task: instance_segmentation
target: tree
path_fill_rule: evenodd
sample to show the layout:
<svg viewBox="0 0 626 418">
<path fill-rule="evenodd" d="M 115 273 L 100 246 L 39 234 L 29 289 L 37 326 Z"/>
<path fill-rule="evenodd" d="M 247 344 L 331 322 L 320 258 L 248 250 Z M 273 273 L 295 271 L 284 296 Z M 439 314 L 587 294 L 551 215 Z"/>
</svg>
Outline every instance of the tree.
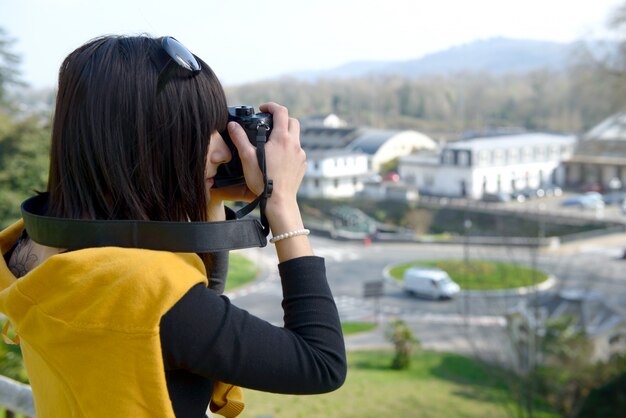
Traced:
<svg viewBox="0 0 626 418">
<path fill-rule="evenodd" d="M 563 316 L 548 321 L 539 340 L 539 352 L 542 357 L 540 365 L 533 371 L 532 375 L 538 384 L 539 388 L 550 404 L 566 417 L 575 417 L 588 394 L 597 384 L 602 370 L 591 361 L 593 350 L 593 343 L 588 337 L 585 330 L 575 325 L 576 318 L 568 316 Z"/>
<path fill-rule="evenodd" d="M 35 192 L 45 190 L 47 181 L 50 147 L 50 134 L 48 126 L 42 127 L 34 117 L 18 122 L 10 122 L 0 114 L 0 227 L 4 227 L 20 217 L 19 208 L 21 203 Z"/>
<path fill-rule="evenodd" d="M 387 334 L 388 339 L 394 344 L 395 352 L 391 367 L 398 370 L 408 369 L 410 366 L 410 361 L 412 352 L 415 346 L 419 345 L 419 342 L 408 325 L 403 320 L 395 319 L 390 324 L 391 327 Z"/>
<path fill-rule="evenodd" d="M 10 38 L 4 28 L 0 27 L 0 105 L 6 105 L 6 99 L 7 87 L 12 84 L 17 85 L 21 84 L 19 80 L 19 72 L 17 68 L 21 60 L 19 56 L 11 51 L 10 48 L 14 41 L 14 40 Z"/>
</svg>

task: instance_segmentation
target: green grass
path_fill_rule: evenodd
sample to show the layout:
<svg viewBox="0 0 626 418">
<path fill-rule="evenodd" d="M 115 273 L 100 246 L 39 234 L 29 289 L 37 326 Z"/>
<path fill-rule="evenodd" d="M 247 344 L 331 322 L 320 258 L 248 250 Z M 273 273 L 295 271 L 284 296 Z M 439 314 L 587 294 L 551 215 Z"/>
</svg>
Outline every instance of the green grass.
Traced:
<svg viewBox="0 0 626 418">
<path fill-rule="evenodd" d="M 257 276 L 258 272 L 257 266 L 252 261 L 245 257 L 231 252 L 230 256 L 228 277 L 225 290 L 228 291 L 253 281 Z"/>
<path fill-rule="evenodd" d="M 0 408 L 0 416 L 1 418 L 5 418 L 7 413 L 5 409 L 4 408 Z M 17 418 L 25 418 L 25 416 L 20 414 L 15 414 L 14 417 Z"/>
<path fill-rule="evenodd" d="M 377 325 L 375 323 L 367 322 L 344 322 L 341 324 L 342 328 L 343 336 L 371 331 L 371 330 L 375 329 Z"/>
<path fill-rule="evenodd" d="M 486 290 L 507 289 L 534 285 L 547 280 L 547 275 L 543 272 L 520 264 L 485 260 L 469 260 L 466 264 L 464 260 L 441 259 L 443 260 L 417 261 L 393 266 L 390 270 L 390 275 L 397 280 L 401 280 L 406 269 L 415 266 L 437 267 L 447 272 L 453 280 L 466 290 Z"/>
<path fill-rule="evenodd" d="M 280 395 L 244 389 L 246 407 L 241 418 L 269 417 L 278 418 L 348 418 L 352 417 L 367 418 L 391 417 L 398 418 L 409 417 L 432 418 L 496 418 L 514 416 L 516 405 L 506 383 L 504 372 L 498 369 L 459 355 L 421 351 L 414 353 L 410 369 L 401 371 L 393 370 L 389 367 L 393 356 L 393 352 L 348 352 L 349 371 L 345 384 L 335 392 L 322 395 Z M 537 403 L 534 410 L 536 418 L 555 418 L 559 415 L 550 412 Z"/>
</svg>

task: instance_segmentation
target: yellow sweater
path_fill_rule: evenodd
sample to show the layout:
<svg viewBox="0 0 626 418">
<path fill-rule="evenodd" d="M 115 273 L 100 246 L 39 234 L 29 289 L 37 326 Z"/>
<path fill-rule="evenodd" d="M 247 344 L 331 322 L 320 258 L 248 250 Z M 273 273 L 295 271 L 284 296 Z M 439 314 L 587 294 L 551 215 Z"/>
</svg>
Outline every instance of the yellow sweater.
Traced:
<svg viewBox="0 0 626 418">
<path fill-rule="evenodd" d="M 0 257 L 0 311 L 7 315 L 19 337 L 27 371 L 33 390 L 37 418 L 56 417 L 174 417 L 165 378 L 159 332 L 160 318 L 193 286 L 199 283 L 207 284 L 207 275 L 203 264 L 196 254 L 105 247 L 73 251 L 53 256 L 18 280 L 11 273 L 4 260 Z M 211 409 L 225 416 L 235 416 L 244 409 L 239 388 L 215 382 Z M 12 247 L 22 232 L 24 224 L 20 221 L 0 233 L 0 248 L 4 254 Z"/>
</svg>

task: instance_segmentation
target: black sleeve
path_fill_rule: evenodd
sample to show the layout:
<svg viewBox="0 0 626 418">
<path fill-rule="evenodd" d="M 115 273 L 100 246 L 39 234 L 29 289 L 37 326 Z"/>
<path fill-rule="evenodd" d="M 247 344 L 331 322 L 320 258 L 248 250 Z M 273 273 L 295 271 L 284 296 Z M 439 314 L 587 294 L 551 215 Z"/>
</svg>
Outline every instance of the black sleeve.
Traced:
<svg viewBox="0 0 626 418">
<path fill-rule="evenodd" d="M 194 286 L 161 320 L 161 337 L 166 368 L 180 368 L 216 380 L 258 390 L 291 394 L 308 394 L 328 392 L 341 386 L 346 376 L 345 348 L 338 314 L 331 292 L 326 280 L 324 259 L 310 256 L 294 259 L 278 265 L 283 287 L 284 328 L 277 327 L 231 304 L 226 296 L 219 296 L 202 285 Z"/>
<path fill-rule="evenodd" d="M 209 288 L 218 294 L 222 294 L 224 292 L 229 266 L 229 250 L 224 251 L 219 251 L 210 253 L 211 261 L 209 266 L 207 266 L 207 271 L 209 271 Z M 225 206 L 225 211 L 226 219 L 229 220 L 236 219 L 235 211 Z"/>
<path fill-rule="evenodd" d="M 211 262 L 209 278 L 209 288 L 218 294 L 222 294 L 224 292 L 229 265 L 229 251 L 221 251 L 217 252 L 211 253 Z"/>
</svg>

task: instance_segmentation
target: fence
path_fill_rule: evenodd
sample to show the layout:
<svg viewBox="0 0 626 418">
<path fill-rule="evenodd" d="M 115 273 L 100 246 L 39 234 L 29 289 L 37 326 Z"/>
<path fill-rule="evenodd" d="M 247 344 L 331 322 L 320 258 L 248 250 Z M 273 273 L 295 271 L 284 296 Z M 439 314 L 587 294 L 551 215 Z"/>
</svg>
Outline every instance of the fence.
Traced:
<svg viewBox="0 0 626 418">
<path fill-rule="evenodd" d="M 0 405 L 4 406 L 9 411 L 13 413 L 18 413 L 28 417 L 35 417 L 35 413 L 31 387 L 28 385 L 17 382 L 4 376 L 0 376 Z"/>
</svg>

